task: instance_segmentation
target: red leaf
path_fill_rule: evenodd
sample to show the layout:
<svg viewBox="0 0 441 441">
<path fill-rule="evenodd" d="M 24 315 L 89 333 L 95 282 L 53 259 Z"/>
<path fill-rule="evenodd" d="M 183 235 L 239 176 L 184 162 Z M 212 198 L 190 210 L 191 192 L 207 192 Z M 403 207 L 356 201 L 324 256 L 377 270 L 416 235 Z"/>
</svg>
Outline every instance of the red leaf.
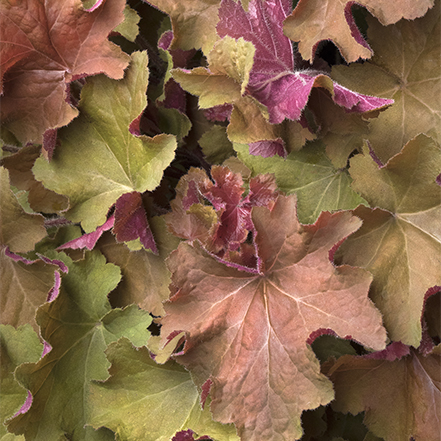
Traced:
<svg viewBox="0 0 441 441">
<path fill-rule="evenodd" d="M 49 1 L 24 0 L 19 2 L 2 2 L 2 10 L 0 14 L 1 64 L 2 97 L 1 116 L 6 125 L 22 143 L 30 141 L 41 143 L 46 130 L 60 127 L 67 124 L 77 115 L 77 111 L 67 103 L 66 84 L 78 78 L 103 73 L 112 78 L 121 79 L 130 59 L 118 47 L 107 40 L 108 35 L 123 19 L 124 0 L 99 1 L 92 10 L 84 10 L 80 0 Z"/>
<path fill-rule="evenodd" d="M 104 224 L 99 227 L 94 231 L 90 233 L 85 234 L 62 245 L 57 248 L 57 250 L 70 249 L 80 249 L 87 248 L 88 250 L 92 250 L 97 242 L 100 238 L 104 232 L 110 230 L 114 225 L 115 217 L 111 216 Z"/>
<path fill-rule="evenodd" d="M 427 356 L 408 346 L 395 342 L 382 352 L 360 357 L 346 355 L 338 359 L 336 363 L 327 370 L 335 386 L 336 398 L 333 406 L 336 410 L 356 414 L 365 410 L 365 423 L 374 434 L 390 441 L 414 440 L 439 440 L 439 417 L 441 409 L 441 394 L 440 345 Z"/>
<path fill-rule="evenodd" d="M 201 387 L 209 379 L 213 382 L 210 393 L 212 397 L 211 409 L 215 419 L 223 423 L 234 422 L 243 440 L 257 440 L 296 439 L 301 436 L 300 416 L 303 410 L 327 403 L 333 398 L 332 386 L 320 372 L 319 364 L 306 342 L 311 333 L 319 329 L 331 329 L 341 337 L 351 336 L 362 344 L 379 349 L 384 348 L 386 333 L 381 324 L 381 316 L 368 298 L 371 275 L 362 269 L 346 266 L 335 268 L 329 259 L 328 254 L 333 245 L 357 229 L 362 223 L 348 212 L 331 213 L 323 212 L 314 225 L 303 226 L 297 221 L 294 197 L 279 196 L 272 210 L 265 207 L 255 207 L 252 211 L 252 221 L 255 228 L 259 259 L 259 273 L 253 273 L 226 266 L 209 255 L 199 246 L 182 243 L 168 260 L 176 293 L 165 306 L 166 312 L 161 331 L 165 340 L 174 330 L 184 330 L 187 337 L 183 356 L 177 356 L 176 360 L 190 370 L 195 381 Z"/>
<path fill-rule="evenodd" d="M 117 200 L 115 210 L 115 223 L 113 231 L 118 242 L 124 242 L 134 240 L 138 238 L 146 249 L 151 249 L 156 255 L 158 252 L 157 247 L 147 219 L 146 213 L 143 206 L 141 193 L 134 191 L 136 192 L 127 193 L 123 195 Z"/>
<path fill-rule="evenodd" d="M 182 178 L 178 186 L 178 196 L 172 203 L 173 213 L 166 216 L 169 227 L 178 235 L 189 240 L 198 239 L 208 251 L 241 265 L 255 261 L 249 254 L 249 250 L 245 248 L 241 249 L 239 256 L 228 255 L 229 252 L 239 250 L 250 232 L 255 231 L 251 217 L 251 208 L 257 206 L 264 206 L 271 207 L 278 195 L 274 177 L 270 175 L 260 175 L 250 180 L 248 194 L 244 196 L 245 190 L 242 176 L 238 173 L 233 173 L 228 167 L 213 166 L 211 172 L 214 185 L 201 170 L 194 169 Z M 205 224 L 206 211 L 208 207 L 204 206 L 204 200 L 209 201 L 214 208 L 217 218 L 217 222 L 212 219 L 210 224 Z M 197 203 L 201 209 L 189 209 Z"/>
</svg>

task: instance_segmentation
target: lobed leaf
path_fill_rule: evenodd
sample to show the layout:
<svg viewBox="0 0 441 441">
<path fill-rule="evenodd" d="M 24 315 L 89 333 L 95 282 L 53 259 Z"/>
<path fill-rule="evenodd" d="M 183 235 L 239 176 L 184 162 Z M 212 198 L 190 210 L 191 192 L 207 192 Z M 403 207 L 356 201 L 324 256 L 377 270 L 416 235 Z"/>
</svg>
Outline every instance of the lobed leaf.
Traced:
<svg viewBox="0 0 441 441">
<path fill-rule="evenodd" d="M 202 48 L 203 52 L 207 54 L 212 48 L 218 38 L 215 31 L 216 24 L 218 21 L 218 16 L 219 0 L 197 0 L 190 2 L 178 3 L 173 0 L 149 0 L 150 4 L 158 8 L 170 16 L 173 30 L 173 40 L 171 44 L 171 49 L 181 49 L 186 50 Z"/>
<path fill-rule="evenodd" d="M 138 344 L 147 340 L 148 333 L 146 329 L 151 321 L 150 316 L 134 307 L 112 311 L 106 295 L 118 284 L 121 276 L 119 269 L 114 265 L 106 263 L 104 257 L 97 251 L 85 254 L 85 259 L 74 263 L 66 256 L 59 255 L 69 267 L 69 273 L 62 278 L 60 293 L 55 300 L 40 307 L 37 314 L 37 320 L 41 329 L 41 335 L 52 349 L 36 363 L 21 365 L 16 372 L 16 378 L 32 393 L 32 405 L 26 413 L 18 415 L 8 423 L 9 430 L 17 434 L 24 434 L 27 439 L 39 440 L 56 439 L 66 436 L 73 440 L 90 439 L 97 440 L 106 435 L 83 428 L 90 410 L 88 398 L 88 386 L 91 379 L 107 379 L 107 363 L 104 352 L 108 344 L 123 336 L 133 337 Z"/>
<path fill-rule="evenodd" d="M 7 169 L 0 167 L 0 197 L 1 201 L 0 214 L 0 244 L 2 248 L 6 246 L 13 252 L 27 252 L 33 249 L 36 243 L 45 237 L 47 233 L 44 227 L 44 218 L 38 214 L 29 214 L 24 211 L 10 188 L 9 177 L 9 173 Z"/>
<path fill-rule="evenodd" d="M 1 324 L 0 327 L 1 369 L 0 380 L 0 423 L 0 439 L 14 438 L 12 434 L 7 435 L 7 431 L 3 424 L 7 418 L 12 417 L 21 407 L 26 400 L 27 396 L 27 391 L 14 379 L 14 371 L 16 367 L 23 363 L 37 362 L 40 357 L 43 350 L 43 346 L 40 342 L 38 336 L 29 324 L 21 326 L 16 329 L 13 326 Z"/>
<path fill-rule="evenodd" d="M 110 78 L 121 79 L 130 58 L 116 46 L 107 40 L 108 35 L 123 19 L 124 0 L 108 1 L 101 1 L 89 10 L 84 10 L 81 0 L 68 0 L 61 2 L 53 0 L 43 2 L 30 0 L 16 2 L 2 1 L 2 11 L 0 15 L 0 38 L 3 43 L 1 56 L 2 60 L 1 83 L 2 98 L 1 117 L 4 124 L 23 144 L 30 142 L 42 143 L 44 134 L 47 130 L 65 126 L 78 115 L 78 111 L 69 103 L 70 97 L 66 91 L 69 83 L 75 78 L 104 73 Z"/>
<path fill-rule="evenodd" d="M 154 190 L 161 180 L 163 171 L 173 159 L 176 143 L 174 136 L 161 134 L 153 138 L 132 135 L 128 129 L 132 121 L 139 116 L 146 104 L 145 90 L 148 82 L 147 53 L 135 52 L 132 56 L 132 62 L 123 80 L 117 82 L 102 76 L 90 78 L 82 91 L 80 104 L 81 114 L 71 125 L 59 131 L 60 146 L 50 163 L 41 158 L 37 159 L 33 171 L 37 179 L 43 182 L 44 186 L 69 197 L 70 207 L 65 216 L 69 219 L 81 223 L 84 230 L 89 233 L 105 222 L 108 210 L 121 195 L 135 191 L 142 193 Z"/>
<path fill-rule="evenodd" d="M 322 214 L 313 226 L 301 226 L 296 217 L 295 198 L 279 196 L 273 209 L 254 207 L 251 216 L 257 232 L 256 241 L 259 258 L 259 271 L 244 271 L 221 263 L 205 252 L 200 246 L 181 243 L 168 260 L 175 292 L 165 307 L 167 315 L 162 320 L 161 334 L 165 340 L 177 331 L 187 332 L 183 355 L 176 356 L 176 360 L 190 370 L 197 385 L 205 388 L 212 383 L 210 393 L 213 399 L 211 409 L 216 420 L 225 423 L 234 421 L 242 440 L 300 438 L 302 431 L 299 419 L 302 411 L 328 403 L 333 397 L 332 386 L 320 373 L 319 364 L 306 342 L 311 334 L 319 329 L 333 329 L 338 336 L 355 339 L 365 345 L 379 349 L 384 347 L 386 335 L 381 323 L 381 316 L 367 297 L 371 276 L 363 270 L 347 266 L 335 268 L 329 260 L 329 251 L 334 245 L 357 229 L 361 222 L 348 213 Z"/>
<path fill-rule="evenodd" d="M 285 118 L 296 120 L 300 119 L 301 113 L 307 103 L 312 87 L 323 87 L 328 90 L 336 103 L 352 112 L 364 112 L 390 105 L 392 101 L 359 94 L 342 87 L 332 81 L 326 76 L 317 72 L 302 71 L 297 69 L 294 64 L 293 51 L 290 40 L 283 34 L 283 22 L 290 10 L 290 3 L 282 0 L 271 1 L 253 0 L 249 2 L 247 13 L 243 8 L 240 1 L 236 3 L 232 0 L 223 0 L 219 12 L 220 21 L 217 26 L 217 31 L 222 38 L 228 35 L 234 38 L 242 37 L 251 42 L 255 48 L 254 63 L 249 76 L 248 90 L 251 95 L 268 109 L 270 123 L 274 124 L 282 122 Z"/>
<path fill-rule="evenodd" d="M 27 199 L 32 210 L 36 212 L 49 213 L 58 213 L 68 209 L 68 202 L 67 198 L 44 188 L 41 182 L 36 180 L 32 172 L 32 168 L 36 159 L 40 156 L 41 150 L 41 146 L 35 145 L 28 145 L 23 147 L 16 153 L 10 156 L 2 158 L 1 163 L 8 170 L 11 184 L 19 189 L 27 192 Z"/>
<path fill-rule="evenodd" d="M 198 393 L 187 371 L 171 361 L 163 365 L 156 364 L 151 358 L 146 348 L 136 351 L 126 339 L 122 339 L 110 345 L 106 352 L 109 360 L 112 364 L 109 371 L 110 377 L 104 383 L 94 382 L 90 389 L 93 406 L 89 423 L 96 427 L 104 426 L 112 428 L 120 440 L 143 440 L 147 441 L 168 440 L 178 431 L 190 428 L 202 435 L 209 435 L 219 441 L 230 441 L 237 440 L 234 427 L 222 425 L 212 421 L 208 408 L 201 410 Z"/>
<path fill-rule="evenodd" d="M 367 138 L 378 157 L 384 163 L 400 151 L 404 145 L 420 133 L 424 133 L 441 143 L 441 115 L 439 101 L 441 75 L 439 70 L 441 49 L 440 44 L 440 8 L 438 4 L 423 17 L 412 21 L 403 20 L 393 26 L 383 27 L 375 20 L 368 17 L 368 34 L 370 43 L 375 52 L 374 58 L 363 64 L 353 64 L 349 66 L 337 66 L 332 69 L 332 77 L 343 85 L 359 92 L 392 98 L 396 102 L 389 109 L 370 122 L 370 132 Z"/>
<path fill-rule="evenodd" d="M 322 211 L 348 210 L 366 202 L 350 187 L 351 179 L 346 170 L 335 168 L 324 152 L 324 145 L 320 142 L 315 142 L 298 152 L 293 152 L 285 159 L 276 156 L 271 158 L 263 158 L 249 154 L 247 146 L 236 144 L 234 146 L 240 160 L 251 169 L 253 176 L 270 170 L 275 176 L 278 189 L 288 194 L 296 193 L 298 201 L 298 215 L 300 223 L 314 223 Z"/>
<path fill-rule="evenodd" d="M 439 346 L 429 356 L 424 356 L 415 350 L 393 342 L 385 351 L 361 357 L 346 355 L 342 357 L 327 371 L 334 384 L 337 398 L 332 407 L 337 410 L 356 414 L 362 411 L 366 412 L 364 422 L 374 434 L 388 441 L 399 441 L 412 438 L 417 439 L 436 440 L 439 432 L 439 415 L 441 408 L 441 399 L 440 388 L 441 384 L 440 357 Z"/>
<path fill-rule="evenodd" d="M 348 0 L 300 0 L 292 13 L 285 22 L 284 31 L 289 38 L 299 43 L 299 50 L 303 58 L 311 61 L 314 57 L 317 47 L 321 41 L 330 40 L 336 45 L 348 63 L 356 61 L 360 58 L 369 58 L 373 55 L 369 45 L 364 39 L 356 24 L 351 11 L 353 5 L 356 4 L 364 7 L 385 26 L 395 23 L 403 18 L 410 20 L 423 16 L 429 8 L 433 7 L 434 0 L 424 0 L 416 2 L 405 0 L 391 2 L 380 0 L 362 0 L 355 2 Z"/>
<path fill-rule="evenodd" d="M 353 212 L 363 220 L 363 225 L 342 247 L 336 254 L 337 261 L 366 268 L 374 275 L 371 297 L 384 315 L 384 321 L 392 340 L 398 341 L 418 347 L 421 339 L 421 325 L 420 320 L 426 291 L 434 285 L 441 285 L 441 232 L 439 220 L 440 216 L 441 188 L 436 182 L 441 155 L 440 147 L 430 138 L 420 135 L 406 145 L 400 153 L 391 158 L 385 166 L 381 167 L 368 155 L 357 155 L 351 159 L 350 173 L 354 180 L 353 187 L 363 195 L 373 208 L 359 207 Z"/>
</svg>

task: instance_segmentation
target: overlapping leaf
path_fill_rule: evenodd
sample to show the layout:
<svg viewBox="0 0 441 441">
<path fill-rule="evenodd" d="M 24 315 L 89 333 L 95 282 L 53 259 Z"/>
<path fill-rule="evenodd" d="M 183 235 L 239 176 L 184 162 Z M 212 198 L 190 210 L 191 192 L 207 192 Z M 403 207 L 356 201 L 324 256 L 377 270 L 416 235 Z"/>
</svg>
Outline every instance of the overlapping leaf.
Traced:
<svg viewBox="0 0 441 441">
<path fill-rule="evenodd" d="M 177 141 L 170 135 L 158 135 L 153 138 L 132 135 L 128 129 L 132 121 L 139 116 L 146 104 L 145 91 L 148 83 L 147 54 L 137 52 L 132 55 L 132 62 L 123 80 L 117 81 L 101 76 L 90 78 L 83 89 L 80 105 L 81 115 L 69 126 L 59 131 L 60 146 L 50 163 L 41 158 L 37 160 L 33 169 L 35 176 L 48 188 L 69 197 L 70 207 L 66 214 L 67 218 L 81 223 L 87 234 L 106 221 L 106 215 L 109 209 L 121 195 L 135 191 L 142 192 L 155 189 L 162 177 L 163 171 L 173 159 Z"/>
<path fill-rule="evenodd" d="M 23 363 L 28 363 L 37 362 L 41 355 L 43 350 L 43 346 L 40 342 L 38 336 L 32 329 L 31 325 L 24 325 L 16 329 L 12 326 L 8 325 L 0 325 L 1 370 L 0 377 L 0 422 L 2 423 L 0 427 L 0 439 L 3 439 L 7 432 L 3 424 L 7 418 L 11 417 L 21 408 L 27 397 L 27 391 L 14 379 L 14 371 L 16 367 Z"/>
<path fill-rule="evenodd" d="M 12 253 L 7 249 L 4 248 L 0 250 L 0 309 L 1 311 L 0 320 L 2 324 L 8 324 L 16 327 L 26 324 L 30 324 L 38 333 L 38 327 L 35 320 L 36 309 L 46 301 L 55 282 L 54 273 L 58 268 L 56 265 L 49 264 L 39 259 L 34 261 L 22 258 L 21 256 Z"/>
<path fill-rule="evenodd" d="M 187 371 L 172 361 L 160 366 L 154 362 L 146 348 L 136 351 L 126 339 L 122 339 L 110 345 L 106 353 L 112 365 L 109 371 L 111 377 L 102 383 L 94 382 L 91 387 L 91 401 L 93 408 L 89 423 L 95 427 L 106 426 L 115 431 L 119 439 L 128 441 L 143 440 L 147 441 L 168 440 L 178 431 L 190 428 L 201 435 L 208 435 L 219 441 L 234 441 L 238 439 L 233 426 L 226 426 L 212 421 L 208 407 L 201 411 L 198 392 Z"/>
<path fill-rule="evenodd" d="M 355 24 L 351 9 L 355 2 L 347 0 L 343 1 L 337 0 L 300 0 L 292 14 L 286 20 L 284 29 L 289 38 L 299 42 L 299 50 L 303 57 L 311 61 L 314 57 L 318 45 L 321 41 L 330 40 L 334 42 L 347 62 L 353 62 L 360 58 L 371 58 L 372 51 Z M 388 25 L 396 22 L 403 18 L 410 20 L 423 16 L 434 3 L 434 0 L 424 0 L 416 2 L 410 2 L 406 0 L 400 0 L 392 2 L 381 0 L 359 0 L 356 4 L 366 7 L 369 12 L 379 19 L 383 25 Z"/>
<path fill-rule="evenodd" d="M 22 143 L 31 142 L 41 143 L 46 130 L 64 126 L 79 114 L 69 103 L 68 85 L 74 78 L 103 73 L 114 79 L 122 78 L 123 72 L 129 61 L 129 57 L 116 46 L 107 40 L 108 35 L 123 19 L 124 0 L 108 1 L 100 1 L 90 10 L 84 10 L 81 0 L 68 0 L 61 2 L 54 0 L 44 2 L 27 0 L 19 2 L 9 2 L 5 0 L 1 2 L 0 27 L 2 46 L 2 57 L 1 86 L 2 95 L 1 115 L 2 121 Z"/>
<path fill-rule="evenodd" d="M 216 24 L 219 20 L 218 16 L 219 0 L 198 0 L 190 2 L 177 2 L 173 0 L 148 0 L 149 3 L 166 13 L 170 16 L 173 29 L 173 40 L 171 46 L 172 49 L 180 48 L 185 50 L 194 49 L 202 49 L 207 54 L 218 38 L 215 30 Z"/>
<path fill-rule="evenodd" d="M 209 68 L 196 68 L 191 71 L 181 70 L 174 70 L 173 75 L 183 88 L 200 97 L 199 102 L 200 107 L 205 108 L 226 103 L 235 103 L 241 101 L 242 96 L 249 95 L 266 108 L 270 124 L 280 124 L 284 119 L 299 120 L 313 87 L 323 87 L 329 91 L 335 103 L 345 108 L 349 111 L 361 113 L 386 106 L 393 101 L 359 94 L 342 87 L 335 83 L 328 77 L 317 72 L 295 71 L 293 52 L 290 40 L 283 33 L 283 22 L 290 8 L 290 2 L 253 0 L 248 4 L 248 12 L 244 10 L 240 1 L 236 3 L 232 0 L 223 0 L 219 12 L 220 19 L 216 29 L 222 40 L 217 42 L 207 58 Z M 246 119 L 252 118 L 248 115 L 241 110 Z"/>
<path fill-rule="evenodd" d="M 361 93 L 372 94 L 394 99 L 395 103 L 386 111 L 370 122 L 370 132 L 368 138 L 372 147 L 381 161 L 385 162 L 401 150 L 405 144 L 420 133 L 425 133 L 441 143 L 441 115 L 440 102 L 441 76 L 439 67 L 441 62 L 440 21 L 440 5 L 438 4 L 422 18 L 411 21 L 403 20 L 392 26 L 384 27 L 372 18 L 368 18 L 368 34 L 370 43 L 375 52 L 374 57 L 367 63 L 333 67 L 332 77 L 343 85 Z"/>
<path fill-rule="evenodd" d="M 1 201 L 0 214 L 0 246 L 3 247 L 7 246 L 12 252 L 27 252 L 33 249 L 35 244 L 46 236 L 46 231 L 44 227 L 44 218 L 38 214 L 31 214 L 25 213 L 16 198 L 10 187 L 8 170 L 0 166 L 0 196 Z"/>
<path fill-rule="evenodd" d="M 388 441 L 400 441 L 406 439 L 439 440 L 439 417 L 441 410 L 441 392 L 440 347 L 435 348 L 431 354 L 426 356 L 399 343 L 393 343 L 384 351 L 369 356 L 357 357 L 346 355 L 341 358 L 327 371 L 335 386 L 336 399 L 332 406 L 337 410 L 354 414 L 366 411 L 364 422 L 372 432 Z"/>
<path fill-rule="evenodd" d="M 240 160 L 251 169 L 253 176 L 270 170 L 275 176 L 277 185 L 280 190 L 288 194 L 296 193 L 298 200 L 298 216 L 301 223 L 313 223 L 322 211 L 330 211 L 355 208 L 360 204 L 367 202 L 350 188 L 351 179 L 346 170 L 335 168 L 326 155 L 323 144 L 319 141 L 298 152 L 293 152 L 285 159 L 279 157 L 263 158 L 249 154 L 247 146 L 236 144 L 234 146 Z"/>
<path fill-rule="evenodd" d="M 420 320 L 426 291 L 434 285 L 441 285 L 441 225 L 439 221 L 441 214 L 441 187 L 436 183 L 441 157 L 440 148 L 434 141 L 421 134 L 409 143 L 382 168 L 367 154 L 354 156 L 351 161 L 350 173 L 354 180 L 353 186 L 370 204 L 373 209 L 360 207 L 353 212 L 364 221 L 362 228 L 349 238 L 338 252 L 339 262 L 364 267 L 374 274 L 371 296 L 384 315 L 384 321 L 392 339 L 418 347 L 421 339 L 421 325 Z"/>
<path fill-rule="evenodd" d="M 193 169 L 181 179 L 177 187 L 177 198 L 171 203 L 173 211 L 165 216 L 166 221 L 171 231 L 179 237 L 192 241 L 198 239 L 205 249 L 227 260 L 233 260 L 243 265 L 255 267 L 256 263 L 255 249 L 244 243 L 249 233 L 255 231 L 251 218 L 251 208 L 257 206 L 263 206 L 272 207 L 278 194 L 274 180 L 271 175 L 260 175 L 251 179 L 249 183 L 249 190 L 245 196 L 244 184 L 241 174 L 232 172 L 228 167 L 212 166 L 211 173 L 214 185 L 201 169 Z M 212 206 L 204 205 L 209 202 Z"/>
<path fill-rule="evenodd" d="M 11 184 L 21 190 L 28 192 L 27 199 L 31 208 L 36 212 L 51 213 L 61 212 L 68 208 L 68 202 L 66 197 L 57 194 L 47 189 L 38 181 L 36 181 L 34 176 L 31 171 L 35 161 L 40 155 L 41 147 L 36 145 L 27 145 L 14 154 L 2 159 L 1 163 L 9 172 Z"/>
<path fill-rule="evenodd" d="M 275 440 L 283 437 L 295 439 L 301 436 L 300 416 L 303 410 L 310 409 L 329 402 L 333 397 L 331 384 L 320 374 L 318 362 L 306 342 L 311 333 L 319 329 L 332 329 L 342 337 L 350 336 L 365 345 L 379 349 L 383 348 L 386 337 L 380 315 L 366 296 L 372 276 L 360 269 L 346 266 L 335 268 L 329 260 L 329 251 L 337 243 L 359 227 L 360 221 L 348 213 L 323 213 L 313 226 L 301 226 L 296 219 L 295 197 L 279 197 L 272 211 L 265 207 L 254 207 L 251 216 L 257 232 L 256 240 L 259 256 L 259 267 L 257 271 L 244 271 L 224 265 L 209 255 L 198 245 L 181 244 L 169 259 L 175 293 L 165 307 L 167 314 L 163 320 L 161 332 L 164 339 L 178 331 L 185 331 L 187 336 L 183 354 L 176 359 L 190 370 L 196 383 L 201 387 L 210 379 L 212 400 L 211 409 L 215 419 L 225 423 L 234 421 L 242 440 Z"/>
<path fill-rule="evenodd" d="M 165 223 L 162 218 L 154 217 L 151 221 L 152 228 L 158 245 L 159 255 L 155 255 L 143 249 L 136 251 L 131 251 L 123 244 L 118 244 L 110 234 L 105 235 L 98 244 L 98 248 L 105 256 L 107 260 L 119 266 L 122 274 L 122 279 L 118 286 L 109 296 L 112 304 L 119 307 L 123 307 L 134 303 L 156 316 L 164 316 L 164 311 L 162 303 L 169 295 L 170 273 L 167 268 L 164 261 L 171 251 L 177 247 L 179 242 L 177 238 L 166 231 Z"/>
<path fill-rule="evenodd" d="M 270 123 L 281 123 L 285 118 L 296 120 L 300 118 L 302 109 L 306 106 L 312 87 L 323 87 L 327 89 L 336 103 L 352 112 L 364 112 L 390 104 L 390 101 L 363 95 L 353 92 L 334 83 L 327 77 L 316 72 L 295 71 L 292 46 L 290 41 L 283 33 L 283 21 L 290 10 L 290 2 L 281 0 L 269 1 L 254 0 L 249 3 L 247 14 L 243 9 L 240 2 L 236 3 L 231 0 L 223 0 L 219 13 L 220 19 L 217 30 L 221 37 L 228 35 L 234 38 L 242 37 L 246 40 L 251 41 L 256 49 L 253 67 L 251 71 L 248 89 L 251 95 L 268 108 Z"/>
<path fill-rule="evenodd" d="M 58 439 L 65 435 L 73 440 L 90 439 L 100 439 L 101 434 L 88 429 L 86 433 L 83 428 L 90 408 L 88 401 L 88 385 L 90 380 L 107 378 L 107 363 L 104 352 L 108 344 L 123 336 L 129 337 L 137 346 L 145 343 L 149 334 L 146 328 L 151 322 L 150 316 L 136 307 L 111 310 L 107 297 L 108 292 L 116 286 L 120 279 L 120 270 L 112 264 L 106 264 L 105 259 L 98 251 L 86 254 L 85 259 L 74 264 L 68 257 L 59 256 L 68 264 L 69 273 L 63 277 L 59 295 L 55 300 L 42 306 L 37 312 L 37 321 L 41 328 L 41 335 L 52 348 L 38 363 L 21 365 L 16 372 L 17 379 L 31 392 L 33 401 L 29 411 L 14 418 L 8 425 L 8 429 L 17 434 L 25 434 L 26 438 L 38 440 Z"/>
</svg>

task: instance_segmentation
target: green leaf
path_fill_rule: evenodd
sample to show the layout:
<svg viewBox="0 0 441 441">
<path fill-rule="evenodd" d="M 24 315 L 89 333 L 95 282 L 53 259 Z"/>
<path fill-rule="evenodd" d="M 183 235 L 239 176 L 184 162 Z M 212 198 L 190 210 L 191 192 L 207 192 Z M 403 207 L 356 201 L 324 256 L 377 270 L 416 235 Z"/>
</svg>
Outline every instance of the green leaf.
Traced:
<svg viewBox="0 0 441 441">
<path fill-rule="evenodd" d="M 148 84 L 147 56 L 146 52 L 134 52 L 132 56 L 132 62 L 123 80 L 116 81 L 101 75 L 89 79 L 82 91 L 80 105 L 81 115 L 68 126 L 59 131 L 60 147 L 56 149 L 53 160 L 49 163 L 42 158 L 37 159 L 33 171 L 37 179 L 43 182 L 45 187 L 69 197 L 70 207 L 66 214 L 67 218 L 76 222 L 81 221 L 82 226 L 87 233 L 93 231 L 105 222 L 108 210 L 122 194 L 134 191 L 142 192 L 154 190 L 160 182 L 164 170 L 173 159 L 176 142 L 174 136 L 161 134 L 151 138 L 144 136 L 134 136 L 129 130 L 130 123 L 136 119 L 146 106 L 145 92 Z"/>
<path fill-rule="evenodd" d="M 186 90 L 192 94 L 199 96 L 199 105 L 202 109 L 236 101 L 244 94 L 249 80 L 249 76 L 253 63 L 253 59 L 255 51 L 254 45 L 251 42 L 245 41 L 242 37 L 237 40 L 227 36 L 217 42 L 207 57 L 209 68 L 198 67 L 190 71 L 179 69 L 173 69 L 172 74 L 173 78 Z"/>
<path fill-rule="evenodd" d="M 225 128 L 215 124 L 213 127 L 205 132 L 199 140 L 200 145 L 207 161 L 211 164 L 221 164 L 225 160 L 234 155 L 234 151 L 232 145 L 227 136 Z"/>
<path fill-rule="evenodd" d="M 137 25 L 140 20 L 140 18 L 136 11 L 126 4 L 124 11 L 124 21 L 117 26 L 113 31 L 120 33 L 124 37 L 130 41 L 134 42 L 138 34 L 139 30 Z"/>
<path fill-rule="evenodd" d="M 171 49 L 181 49 L 185 50 L 202 48 L 204 53 L 208 53 L 218 38 L 216 31 L 216 25 L 219 19 L 218 14 L 220 0 L 196 0 L 189 2 L 177 2 L 174 0 L 151 0 L 148 2 L 170 16 L 174 34 Z"/>
<path fill-rule="evenodd" d="M 28 323 L 38 332 L 38 327 L 35 321 L 36 309 L 46 301 L 48 294 L 54 283 L 54 272 L 58 266 L 48 264 L 40 260 L 28 263 L 24 260 L 18 260 L 7 255 L 5 249 L 0 249 L 0 298 L 1 324 L 8 324 L 16 327 Z"/>
<path fill-rule="evenodd" d="M 156 316 L 164 315 L 163 303 L 169 296 L 170 273 L 165 264 L 164 260 L 172 249 L 177 247 L 179 240 L 167 232 L 164 221 L 157 217 L 152 217 L 150 222 L 159 250 L 159 256 L 142 249 L 135 251 L 131 251 L 123 244 L 117 243 L 112 234 L 105 234 L 98 243 L 98 248 L 105 256 L 107 260 L 119 266 L 122 274 L 122 279 L 115 290 L 109 295 L 112 305 L 122 307 L 135 303 L 140 307 Z"/>
<path fill-rule="evenodd" d="M 300 151 L 290 153 L 286 159 L 277 156 L 265 158 L 248 154 L 248 145 L 233 144 L 239 158 L 252 170 L 252 175 L 271 172 L 275 174 L 277 184 L 279 189 L 288 194 L 297 194 L 298 202 L 298 215 L 300 222 L 306 224 L 315 222 L 322 211 L 330 211 L 351 209 L 366 202 L 350 188 L 351 179 L 346 170 L 335 168 L 325 154 L 324 147 L 320 142 L 314 142 Z"/>
<path fill-rule="evenodd" d="M 402 20 L 394 25 L 385 27 L 372 18 L 368 16 L 368 31 L 369 43 L 375 54 L 373 58 L 363 64 L 354 63 L 349 66 L 340 65 L 333 68 L 332 77 L 342 85 L 360 93 L 394 99 L 395 103 L 370 123 L 370 132 L 367 137 L 379 158 L 384 162 L 400 151 L 403 145 L 419 134 L 424 133 L 432 137 L 437 141 L 441 142 L 440 93 L 440 57 L 441 51 L 440 42 L 440 9 L 439 4 L 427 12 L 424 17 L 412 21 Z"/>
<path fill-rule="evenodd" d="M 436 183 L 441 157 L 440 146 L 424 135 L 420 135 L 406 145 L 400 153 L 391 158 L 385 166 L 380 168 L 368 154 L 354 156 L 351 161 L 350 173 L 354 179 L 353 186 L 374 208 L 359 207 L 354 213 L 363 220 L 362 228 L 349 238 L 336 253 L 336 260 L 340 263 L 345 263 L 366 268 L 375 276 L 371 289 L 371 297 L 383 314 L 384 322 L 392 340 L 399 341 L 418 348 L 421 338 L 421 317 L 426 291 L 434 285 L 441 285 L 441 187 Z"/>
<path fill-rule="evenodd" d="M 145 342 L 147 334 L 146 327 L 151 323 L 147 313 L 139 312 L 136 307 L 130 307 L 125 310 L 112 310 L 107 298 L 109 291 L 115 288 L 121 278 L 119 268 L 112 264 L 106 263 L 105 257 L 96 251 L 86 253 L 84 260 L 74 262 L 62 253 L 57 256 L 69 266 L 69 273 L 62 278 L 59 296 L 52 302 L 44 304 L 37 312 L 37 321 L 41 328 L 41 335 L 52 347 L 51 351 L 36 363 L 21 365 L 16 371 L 16 378 L 32 393 L 33 401 L 29 411 L 14 418 L 8 425 L 9 430 L 17 434 L 24 434 L 26 439 L 38 441 L 57 440 L 65 437 L 73 441 L 86 439 L 99 440 L 110 435 L 84 428 L 90 409 L 88 394 L 89 382 L 93 379 L 103 380 L 107 378 L 109 364 L 106 359 L 104 352 L 108 344 L 123 335 L 130 336 L 138 344 Z"/>
<path fill-rule="evenodd" d="M 1 202 L 0 209 L 0 244 L 8 246 L 12 252 L 20 252 L 24 253 L 33 249 L 35 244 L 46 236 L 46 231 L 44 227 L 44 219 L 41 215 L 25 213 L 14 194 L 10 188 L 9 173 L 7 169 L 0 167 L 0 198 Z"/>
<path fill-rule="evenodd" d="M 127 339 L 122 339 L 110 345 L 106 352 L 112 365 L 109 371 L 112 376 L 103 383 L 93 382 L 90 388 L 90 395 L 92 406 L 91 419 L 87 422 L 95 427 L 105 426 L 115 431 L 119 441 L 146 441 L 169 440 L 178 430 L 192 429 L 199 435 L 208 435 L 218 441 L 238 441 L 233 425 L 225 425 L 212 421 L 208 406 L 201 410 L 198 392 L 188 372 L 172 361 L 160 366 L 152 360 L 146 347 L 136 351 Z"/>
<path fill-rule="evenodd" d="M 12 326 L 8 325 L 0 325 L 1 368 L 0 403 L 0 423 L 11 417 L 21 408 L 27 397 L 27 391 L 14 379 L 14 371 L 16 367 L 23 363 L 37 362 L 41 355 L 43 348 L 38 336 L 34 331 L 30 325 L 24 325 L 16 329 Z M 0 439 L 14 439 L 14 435 L 10 434 L 6 436 L 6 430 L 2 423 L 0 427 Z"/>
</svg>

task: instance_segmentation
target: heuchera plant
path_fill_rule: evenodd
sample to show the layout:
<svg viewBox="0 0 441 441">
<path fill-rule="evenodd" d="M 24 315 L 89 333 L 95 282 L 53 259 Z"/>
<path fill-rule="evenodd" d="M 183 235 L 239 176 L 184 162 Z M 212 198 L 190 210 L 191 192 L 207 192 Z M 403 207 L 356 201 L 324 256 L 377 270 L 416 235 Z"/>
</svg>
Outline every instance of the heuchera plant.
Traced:
<svg viewBox="0 0 441 441">
<path fill-rule="evenodd" d="M 441 88 L 440 1 L 244 0 L 62 0 L 0 0 L 1 98 L 1 314 L 0 441 L 196 441 L 441 441 Z"/>
</svg>

